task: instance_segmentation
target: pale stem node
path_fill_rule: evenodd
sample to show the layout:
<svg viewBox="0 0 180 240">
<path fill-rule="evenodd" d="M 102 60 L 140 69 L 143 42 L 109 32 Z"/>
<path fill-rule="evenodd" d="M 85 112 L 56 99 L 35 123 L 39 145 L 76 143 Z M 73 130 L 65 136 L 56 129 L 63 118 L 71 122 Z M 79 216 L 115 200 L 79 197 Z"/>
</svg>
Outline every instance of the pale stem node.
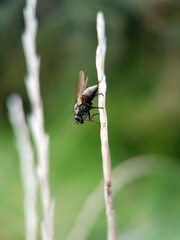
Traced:
<svg viewBox="0 0 180 240">
<path fill-rule="evenodd" d="M 97 30 L 98 44 L 96 52 L 96 63 L 97 73 L 99 85 L 99 91 L 100 95 L 98 97 L 98 102 L 100 118 L 101 129 L 100 130 L 101 144 L 102 160 L 103 164 L 104 184 L 104 191 L 106 211 L 107 218 L 108 234 L 108 240 L 116 240 L 117 238 L 116 220 L 115 213 L 113 205 L 112 184 L 111 175 L 111 160 L 108 139 L 107 117 L 105 101 L 106 99 L 106 90 L 107 86 L 106 81 L 106 77 L 104 72 L 104 68 L 106 48 L 105 25 L 104 17 L 102 12 L 98 12 L 97 17 Z"/>
</svg>

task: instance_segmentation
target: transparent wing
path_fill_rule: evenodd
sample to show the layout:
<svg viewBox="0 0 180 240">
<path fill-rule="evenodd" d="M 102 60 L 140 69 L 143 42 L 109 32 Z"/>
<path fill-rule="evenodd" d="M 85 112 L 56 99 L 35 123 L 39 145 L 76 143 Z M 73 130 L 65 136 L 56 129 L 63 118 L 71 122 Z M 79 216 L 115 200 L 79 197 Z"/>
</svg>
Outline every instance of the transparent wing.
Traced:
<svg viewBox="0 0 180 240">
<path fill-rule="evenodd" d="M 88 78 L 89 77 L 87 77 L 84 83 L 83 90 L 82 92 L 87 88 Z"/>
<path fill-rule="evenodd" d="M 81 95 L 83 91 L 85 83 L 84 82 L 84 72 L 82 71 L 80 71 L 78 77 L 76 91 L 76 98 L 77 104 L 78 106 L 82 104 L 81 97 Z"/>
</svg>

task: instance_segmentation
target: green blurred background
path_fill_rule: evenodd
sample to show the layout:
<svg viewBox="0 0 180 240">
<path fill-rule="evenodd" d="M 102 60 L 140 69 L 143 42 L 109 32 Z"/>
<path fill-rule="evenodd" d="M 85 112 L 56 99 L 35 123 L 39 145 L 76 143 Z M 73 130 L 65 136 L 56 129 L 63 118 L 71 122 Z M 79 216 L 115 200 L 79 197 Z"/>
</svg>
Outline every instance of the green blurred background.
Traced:
<svg viewBox="0 0 180 240">
<path fill-rule="evenodd" d="M 37 17 L 39 22 L 37 38 L 37 51 L 41 58 L 40 84 L 44 107 L 45 121 L 45 127 L 50 136 L 50 176 L 51 192 L 56 201 L 55 220 L 55 239 L 66 239 L 67 235 L 70 230 L 83 203 L 102 178 L 102 169 L 99 132 L 99 126 L 88 122 L 83 125 L 74 125 L 73 106 L 75 102 L 75 94 L 76 82 L 79 71 L 83 70 L 89 77 L 89 85 L 97 84 L 97 77 L 95 65 L 95 56 L 97 44 L 96 27 L 96 15 L 99 10 L 103 11 L 106 23 L 107 46 L 106 63 L 105 69 L 107 78 L 107 106 L 109 133 L 109 140 L 113 167 L 134 156 L 145 154 L 161 154 L 180 159 L 180 28 L 180 2 L 176 0 L 94 0 L 88 1 L 76 0 L 38 0 Z M 0 0 L 0 147 L 0 240 L 24 239 L 23 195 L 19 167 L 18 155 L 15 146 L 14 137 L 7 116 L 6 99 L 13 93 L 19 93 L 23 98 L 25 113 L 29 113 L 30 109 L 24 82 L 26 71 L 25 62 L 21 42 L 21 36 L 24 29 L 24 24 L 22 12 L 25 4 L 23 0 Z M 117 212 L 118 226 L 119 233 L 124 234 L 124 239 L 136 239 L 134 238 L 125 238 L 127 232 L 133 233 L 148 223 L 152 223 L 151 235 L 139 239 L 175 240 L 180 238 L 180 182 L 177 174 L 169 169 L 168 175 L 143 177 L 126 186 L 115 198 L 115 208 Z M 101 213 L 87 240 L 106 239 L 106 224 L 105 213 Z M 98 105 L 96 99 L 93 105 Z"/>
</svg>

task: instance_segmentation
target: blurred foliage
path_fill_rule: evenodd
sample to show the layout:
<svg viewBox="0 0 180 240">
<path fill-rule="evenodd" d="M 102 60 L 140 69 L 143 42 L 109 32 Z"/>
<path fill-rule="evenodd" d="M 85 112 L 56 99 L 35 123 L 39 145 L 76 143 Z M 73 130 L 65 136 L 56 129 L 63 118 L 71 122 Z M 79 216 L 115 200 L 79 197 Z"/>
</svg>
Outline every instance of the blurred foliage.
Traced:
<svg viewBox="0 0 180 240">
<path fill-rule="evenodd" d="M 107 1 L 57 0 L 47 1 L 38 0 L 37 16 L 39 21 L 37 40 L 37 50 L 41 58 L 41 91 L 44 105 L 46 130 L 50 134 L 51 184 L 52 194 L 56 200 L 56 239 L 64 239 L 73 223 L 84 201 L 102 177 L 99 132 L 99 126 L 92 123 L 86 123 L 82 126 L 74 125 L 73 108 L 75 97 L 76 80 L 80 70 L 84 70 L 85 74 L 89 76 L 89 85 L 97 84 L 97 80 L 95 64 L 95 55 L 97 43 L 96 32 L 96 15 L 99 10 L 104 12 L 106 23 L 107 45 L 106 64 L 107 88 L 107 103 L 109 135 L 113 167 L 126 159 L 139 154 L 158 153 L 165 154 L 180 158 L 180 66 L 180 2 L 176 0 L 117 0 Z M 21 43 L 21 37 L 24 27 L 22 10 L 25 4 L 24 0 L 0 0 L 0 7 L 0 134 L 0 204 L 0 239 L 8 240 L 13 239 L 24 239 L 23 234 L 24 228 L 22 202 L 23 196 L 18 165 L 18 157 L 14 146 L 13 135 L 7 119 L 6 99 L 11 93 L 18 92 L 23 98 L 26 114 L 30 112 L 24 81 L 26 69 Z M 115 203 L 118 215 L 119 229 L 124 231 L 133 228 L 143 221 L 145 215 L 150 217 L 158 232 L 151 239 L 178 239 L 179 230 L 177 224 L 180 218 L 179 198 L 180 194 L 178 180 L 171 180 L 164 178 L 150 178 L 137 180 L 115 198 Z M 91 234 L 89 239 L 104 239 L 106 232 L 105 213 L 100 220 Z M 166 230 L 166 238 L 162 229 Z M 165 218 L 166 224 L 162 224 Z M 98 104 L 96 99 L 94 105 Z"/>
</svg>

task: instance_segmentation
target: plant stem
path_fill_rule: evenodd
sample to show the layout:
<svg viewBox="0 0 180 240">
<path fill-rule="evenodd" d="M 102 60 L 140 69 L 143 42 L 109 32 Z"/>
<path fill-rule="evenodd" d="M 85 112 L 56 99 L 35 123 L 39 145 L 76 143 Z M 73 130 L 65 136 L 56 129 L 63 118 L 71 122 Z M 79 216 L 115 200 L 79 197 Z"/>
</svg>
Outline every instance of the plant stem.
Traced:
<svg viewBox="0 0 180 240">
<path fill-rule="evenodd" d="M 116 220 L 115 213 L 113 205 L 112 184 L 111 177 L 111 161 L 109 145 L 108 140 L 108 136 L 107 117 L 105 101 L 106 99 L 106 90 L 107 86 L 106 81 L 106 77 L 104 71 L 104 67 L 106 47 L 105 27 L 105 23 L 103 13 L 99 12 L 98 11 L 97 18 L 97 28 L 98 44 L 96 54 L 96 65 L 99 84 L 99 91 L 98 102 L 99 107 L 100 107 L 104 109 L 99 109 L 101 129 L 100 128 L 101 145 L 102 159 L 103 163 L 104 185 L 104 191 L 106 211 L 108 231 L 108 240 L 116 240 L 117 238 Z"/>
<path fill-rule="evenodd" d="M 43 211 L 43 220 L 41 225 L 42 239 L 45 240 L 52 240 L 54 236 L 54 201 L 51 201 L 49 181 L 49 136 L 45 133 L 44 126 L 44 120 L 43 105 L 40 92 L 39 73 L 40 59 L 36 52 L 36 37 L 37 27 L 38 23 L 36 17 L 36 8 L 37 0 L 26 0 L 26 6 L 24 10 L 25 30 L 22 39 L 23 46 L 27 68 L 27 76 L 25 80 L 27 90 L 30 102 L 32 112 L 29 118 L 29 122 L 32 135 L 35 145 L 37 155 L 38 167 L 37 167 L 41 193 L 41 200 Z"/>
<path fill-rule="evenodd" d="M 37 228 L 38 220 L 36 204 L 37 200 L 37 184 L 34 164 L 34 153 L 30 138 L 29 131 L 26 121 L 23 108 L 22 100 L 20 96 L 16 95 L 13 95 L 8 98 L 7 104 L 9 115 L 9 119 L 13 129 L 16 140 L 17 149 L 19 154 L 22 183 L 24 192 L 24 204 L 25 226 L 25 230 L 26 240 L 36 240 L 37 234 Z"/>
</svg>

